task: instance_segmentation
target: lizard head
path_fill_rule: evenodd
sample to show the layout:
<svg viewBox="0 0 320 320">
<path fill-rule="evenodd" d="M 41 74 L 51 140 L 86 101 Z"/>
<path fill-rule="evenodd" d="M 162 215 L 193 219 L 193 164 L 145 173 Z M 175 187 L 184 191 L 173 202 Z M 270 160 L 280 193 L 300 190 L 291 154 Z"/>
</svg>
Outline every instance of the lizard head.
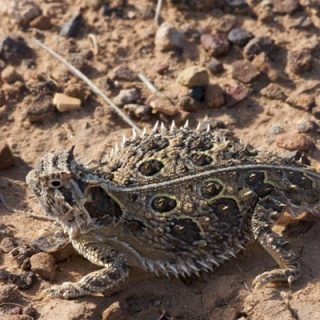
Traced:
<svg viewBox="0 0 320 320">
<path fill-rule="evenodd" d="M 70 150 L 48 153 L 41 159 L 33 170 L 29 172 L 26 178 L 26 182 L 36 196 L 49 217 L 53 218 L 62 224 L 70 232 L 74 234 L 87 232 L 92 227 L 103 224 L 105 225 L 110 224 L 121 214 L 121 210 L 111 198 L 95 182 L 95 177 L 90 170 L 76 162 L 73 152 L 73 147 Z"/>
</svg>

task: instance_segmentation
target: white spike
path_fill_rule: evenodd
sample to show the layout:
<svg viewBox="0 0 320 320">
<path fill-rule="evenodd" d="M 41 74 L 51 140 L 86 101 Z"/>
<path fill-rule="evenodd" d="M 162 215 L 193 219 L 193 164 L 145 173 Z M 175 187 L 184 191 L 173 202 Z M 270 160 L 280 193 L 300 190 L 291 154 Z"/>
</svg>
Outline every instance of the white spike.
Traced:
<svg viewBox="0 0 320 320">
<path fill-rule="evenodd" d="M 164 132 L 166 129 L 166 128 L 163 122 L 161 122 L 160 129 L 160 131 Z"/>
<path fill-rule="evenodd" d="M 118 143 L 116 141 L 115 146 L 115 153 L 118 153 L 119 149 Z"/>
<path fill-rule="evenodd" d="M 237 245 L 240 249 L 245 250 L 245 247 L 243 245 L 239 244 Z"/>
<path fill-rule="evenodd" d="M 209 260 L 209 261 L 217 266 L 219 266 L 219 264 L 216 259 L 215 260 L 212 256 Z"/>
<path fill-rule="evenodd" d="M 157 132 L 159 124 L 159 121 L 157 120 L 151 132 L 153 134 Z"/>
<path fill-rule="evenodd" d="M 206 129 L 207 133 L 208 131 L 209 133 L 211 128 L 209 123 L 208 122 Z"/>
<path fill-rule="evenodd" d="M 124 146 L 127 140 L 126 136 L 124 135 L 123 134 L 122 141 L 122 148 Z"/>
<path fill-rule="evenodd" d="M 210 266 L 206 263 L 205 262 L 200 260 L 200 261 L 197 262 L 207 269 L 211 269 L 209 270 L 213 271 L 212 266 Z"/>
<path fill-rule="evenodd" d="M 180 266 L 181 270 L 189 276 L 190 274 L 190 272 L 186 265 L 182 264 Z"/>
<path fill-rule="evenodd" d="M 155 271 L 154 267 L 152 263 L 148 262 L 147 264 L 149 269 L 152 273 Z"/>
<path fill-rule="evenodd" d="M 236 255 L 234 254 L 235 253 L 230 250 L 228 250 L 227 253 L 233 257 L 236 258 Z"/>
<path fill-rule="evenodd" d="M 194 264 L 190 262 L 189 265 L 189 267 L 195 271 L 199 271 L 199 270 Z"/>
<path fill-rule="evenodd" d="M 142 136 L 146 135 L 146 128 L 144 127 L 142 132 L 141 135 Z"/>
<path fill-rule="evenodd" d="M 114 155 L 114 149 L 112 147 L 110 154 L 110 158 L 112 158 Z"/>
<path fill-rule="evenodd" d="M 199 120 L 197 127 L 196 126 L 196 131 L 200 131 L 201 127 L 201 123 Z"/>
<path fill-rule="evenodd" d="M 199 271 L 194 271 L 194 272 L 197 276 L 198 278 L 200 275 Z"/>
<path fill-rule="evenodd" d="M 184 128 L 188 128 L 189 126 L 189 120 L 187 119 L 184 125 Z"/>
<path fill-rule="evenodd" d="M 173 119 L 170 127 L 170 132 L 172 132 L 176 129 L 176 125 L 174 120 Z"/>
<path fill-rule="evenodd" d="M 137 133 L 135 129 L 132 129 L 132 139 L 135 139 L 137 137 Z"/>
<path fill-rule="evenodd" d="M 168 266 L 173 272 L 175 276 L 179 273 L 178 272 L 175 266 L 170 264 Z"/>
</svg>

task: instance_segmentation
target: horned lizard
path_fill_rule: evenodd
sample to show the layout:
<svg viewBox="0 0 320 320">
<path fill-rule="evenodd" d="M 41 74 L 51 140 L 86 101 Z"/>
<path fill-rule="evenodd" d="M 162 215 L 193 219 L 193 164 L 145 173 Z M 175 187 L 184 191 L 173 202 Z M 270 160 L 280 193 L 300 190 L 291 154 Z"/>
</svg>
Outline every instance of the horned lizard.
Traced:
<svg viewBox="0 0 320 320">
<path fill-rule="evenodd" d="M 169 128 L 155 127 L 150 134 L 135 135 L 129 140 L 124 139 L 120 148 L 116 147 L 106 162 L 97 169 L 89 169 L 75 161 L 72 150 L 46 154 L 27 176 L 27 183 L 39 200 L 48 215 L 55 218 L 68 234 L 73 247 L 88 260 L 103 268 L 85 276 L 75 283 L 67 282 L 50 288 L 45 292 L 50 296 L 64 298 L 74 298 L 95 293 L 107 293 L 118 289 L 128 276 L 128 266 L 137 266 L 153 273 L 169 276 L 184 276 L 214 269 L 246 248 L 249 243 L 255 240 L 276 260 L 279 268 L 259 274 L 254 280 L 252 286 L 257 288 L 271 281 L 282 281 L 291 283 L 300 276 L 300 260 L 281 236 L 273 231 L 273 226 L 285 210 L 295 215 L 303 209 L 315 214 L 320 210 L 320 176 L 310 168 L 292 159 L 284 159 L 272 154 L 265 154 L 243 144 L 224 130 L 198 127 L 191 130 L 187 125 L 177 129 L 174 124 Z"/>
</svg>

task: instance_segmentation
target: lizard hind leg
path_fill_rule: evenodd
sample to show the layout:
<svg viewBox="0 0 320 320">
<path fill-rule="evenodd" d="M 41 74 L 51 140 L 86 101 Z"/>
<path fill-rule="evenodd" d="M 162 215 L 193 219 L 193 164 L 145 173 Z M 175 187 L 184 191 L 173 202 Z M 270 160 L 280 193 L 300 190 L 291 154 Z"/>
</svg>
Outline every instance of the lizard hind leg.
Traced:
<svg viewBox="0 0 320 320">
<path fill-rule="evenodd" d="M 263 200 L 257 204 L 251 222 L 253 236 L 274 259 L 278 263 L 279 268 L 259 274 L 253 281 L 252 286 L 254 288 L 258 288 L 269 282 L 288 282 L 289 286 L 291 287 L 292 282 L 296 280 L 300 275 L 300 262 L 297 256 L 290 248 L 289 244 L 278 234 L 273 231 L 272 227 L 276 219 L 280 214 L 280 208 L 278 211 L 274 211 L 274 207 L 269 205 L 265 207 Z M 268 204 L 272 203 L 272 199 L 268 199 Z"/>
</svg>

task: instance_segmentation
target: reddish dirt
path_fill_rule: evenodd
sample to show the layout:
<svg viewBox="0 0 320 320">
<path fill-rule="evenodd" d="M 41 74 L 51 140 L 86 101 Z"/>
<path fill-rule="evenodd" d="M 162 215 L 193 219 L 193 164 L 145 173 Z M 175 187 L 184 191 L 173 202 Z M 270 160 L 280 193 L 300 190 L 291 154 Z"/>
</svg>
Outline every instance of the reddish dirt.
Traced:
<svg viewBox="0 0 320 320">
<path fill-rule="evenodd" d="M 112 99 L 122 89 L 137 88 L 141 90 L 140 104 L 148 105 L 151 94 L 140 81 L 113 80 L 112 70 L 120 65 L 130 67 L 136 74 L 142 72 L 178 106 L 180 92 L 175 83 L 180 71 L 194 65 L 207 67 L 213 56 L 200 45 L 200 35 L 223 28 L 222 21 L 234 20 L 235 26 L 244 28 L 255 36 L 268 36 L 276 42 L 277 49 L 269 58 L 276 76 L 262 74 L 242 86 L 250 89 L 247 98 L 232 105 L 226 103 L 217 109 L 200 106 L 199 110 L 188 113 L 178 108 L 174 115 L 152 114 L 146 122 L 133 117 L 139 126 L 150 129 L 158 118 L 168 124 L 174 118 L 178 123 L 188 117 L 192 125 L 206 116 L 211 120 L 221 121 L 241 139 L 259 149 L 285 156 L 293 156 L 296 150 L 305 150 L 312 166 L 319 167 L 319 126 L 317 110 L 320 106 L 320 9 L 317 1 L 300 1 L 301 7 L 293 13 L 272 12 L 272 6 L 262 6 L 267 1 L 249 0 L 249 9 L 235 10 L 216 1 L 218 9 L 202 11 L 166 3 L 161 12 L 162 19 L 184 32 L 189 42 L 183 51 L 159 52 L 154 45 L 156 29 L 153 19 L 156 3 L 152 1 L 111 1 L 112 15 L 107 15 L 93 4 L 105 1 L 71 1 L 37 0 L 36 4 L 42 9 L 42 15 L 49 17 L 51 24 L 46 31 L 31 22 L 20 25 L 8 7 L 0 8 L 0 28 L 2 36 L 22 37 L 34 52 L 34 57 L 14 64 L 10 61 L 0 61 L 1 69 L 12 65 L 19 77 L 11 83 L 1 72 L 0 107 L 0 141 L 8 144 L 14 156 L 14 166 L 0 171 L 0 194 L 12 212 L 0 202 L 0 223 L 12 229 L 11 236 L 27 243 L 39 236 L 50 223 L 33 218 L 27 214 L 44 214 L 25 184 L 25 176 L 39 158 L 49 151 L 75 147 L 76 159 L 96 164 L 122 135 L 131 133 L 131 129 L 78 79 L 73 76 L 64 66 L 33 43 L 31 38 L 35 36 L 76 65 L 84 68 L 87 75 Z M 271 286 L 252 292 L 251 282 L 255 276 L 277 265 L 259 245 L 254 245 L 239 257 L 225 264 L 214 273 L 185 281 L 158 278 L 138 270 L 132 270 L 129 281 L 121 291 L 109 297 L 102 296 L 82 298 L 75 301 L 46 300 L 41 298 L 40 292 L 54 283 L 75 280 L 97 268 L 76 254 L 58 263 L 55 281 L 49 282 L 38 276 L 30 289 L 20 291 L 22 296 L 8 303 L 0 294 L 0 314 L 1 319 L 160 319 L 206 319 L 299 320 L 320 319 L 320 258 L 318 253 L 320 222 L 299 222 L 289 235 L 294 249 L 301 256 L 303 274 L 290 291 L 287 286 Z M 46 95 L 52 98 L 55 92 L 62 92 L 83 100 L 80 110 L 61 113 L 49 108 L 40 112 L 41 122 L 30 123 L 30 109 L 41 96 Z M 232 78 L 232 62 L 243 58 L 243 49 L 233 45 L 229 53 L 218 59 L 223 63 L 225 71 L 218 75 L 210 75 L 210 83 L 219 85 L 226 93 L 230 86 L 240 82 Z M 80 9 L 86 25 L 75 38 L 67 38 L 58 34 L 62 25 Z M 300 98 L 300 107 L 295 108 L 281 95 L 272 100 L 263 90 L 271 83 L 275 83 L 289 96 L 299 89 L 295 99 Z M 306 71 L 296 73 L 292 71 L 300 61 L 289 60 L 290 52 L 306 48 L 313 65 Z M 21 270 L 7 252 L 0 254 L 0 264 L 8 270 L 18 274 Z M 22 313 L 25 306 L 33 306 L 37 312 L 28 318 Z M 98 48 L 96 53 L 89 36 L 95 34 Z M 2 282 L 0 289 L 4 290 L 8 284 Z M 267 68 L 264 61 L 261 68 Z"/>
</svg>

